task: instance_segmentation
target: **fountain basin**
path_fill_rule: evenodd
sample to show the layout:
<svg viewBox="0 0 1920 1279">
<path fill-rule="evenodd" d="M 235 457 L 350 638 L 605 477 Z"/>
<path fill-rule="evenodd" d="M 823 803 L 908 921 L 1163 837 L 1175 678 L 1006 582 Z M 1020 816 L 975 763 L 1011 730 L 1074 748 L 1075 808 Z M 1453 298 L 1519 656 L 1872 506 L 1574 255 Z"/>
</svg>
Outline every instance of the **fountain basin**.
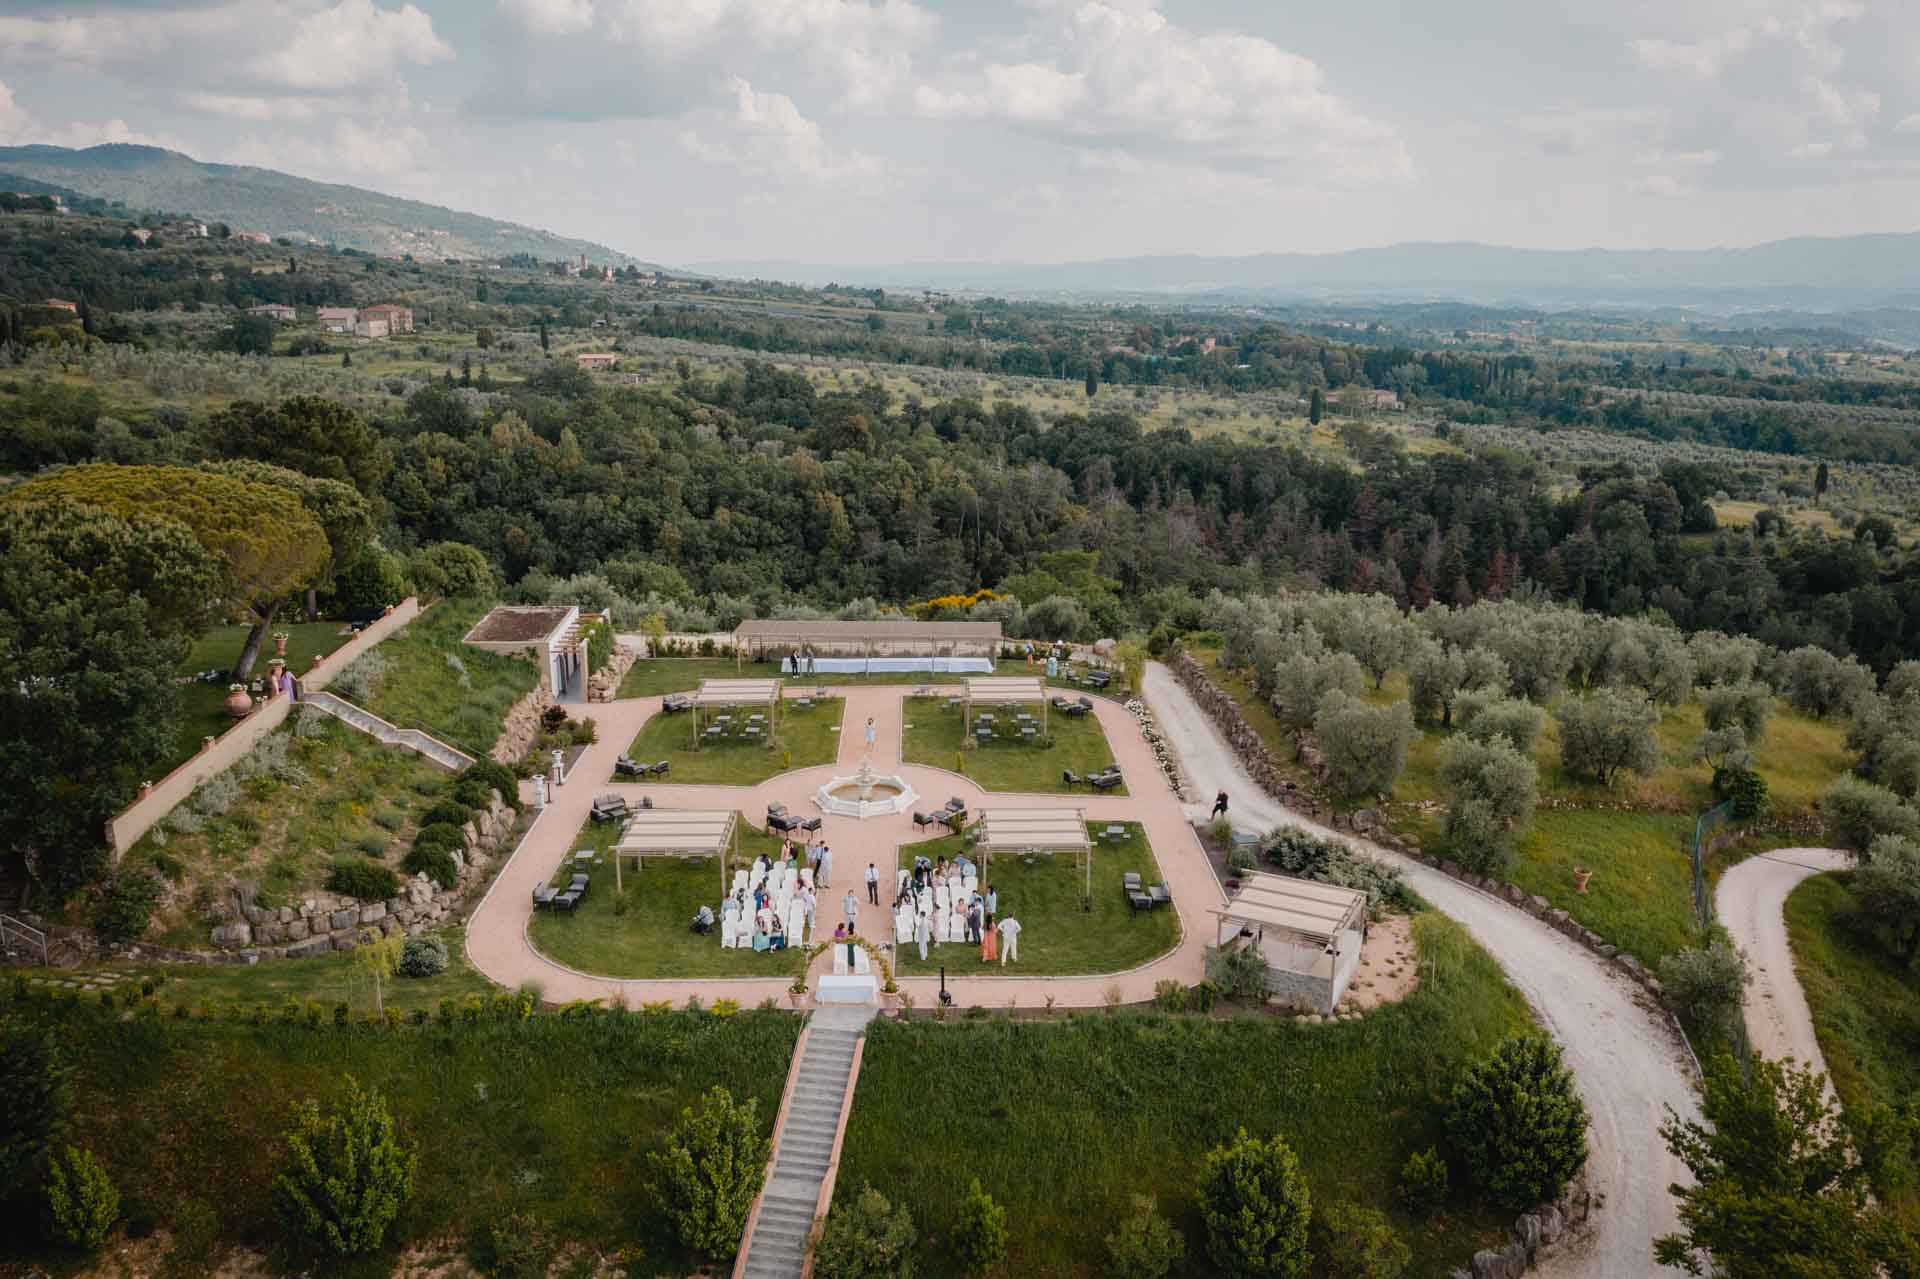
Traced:
<svg viewBox="0 0 1920 1279">
<path fill-rule="evenodd" d="M 832 777 L 817 789 L 814 800 L 824 813 L 860 819 L 908 812 L 918 797 L 911 785 L 899 775 L 879 775 L 864 764 L 854 776 Z"/>
</svg>

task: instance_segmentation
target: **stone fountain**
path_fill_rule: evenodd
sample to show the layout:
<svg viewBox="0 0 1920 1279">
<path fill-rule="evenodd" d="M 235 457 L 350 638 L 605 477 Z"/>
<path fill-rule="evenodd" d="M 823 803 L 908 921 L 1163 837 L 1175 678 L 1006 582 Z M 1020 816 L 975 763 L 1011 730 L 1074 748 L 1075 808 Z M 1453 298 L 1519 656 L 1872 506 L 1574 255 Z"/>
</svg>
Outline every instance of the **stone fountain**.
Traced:
<svg viewBox="0 0 1920 1279">
<path fill-rule="evenodd" d="M 816 803 L 823 812 L 860 819 L 906 812 L 918 797 L 909 783 L 899 775 L 882 775 L 875 771 L 869 758 L 864 758 L 852 777 L 832 777 L 816 791 Z"/>
</svg>

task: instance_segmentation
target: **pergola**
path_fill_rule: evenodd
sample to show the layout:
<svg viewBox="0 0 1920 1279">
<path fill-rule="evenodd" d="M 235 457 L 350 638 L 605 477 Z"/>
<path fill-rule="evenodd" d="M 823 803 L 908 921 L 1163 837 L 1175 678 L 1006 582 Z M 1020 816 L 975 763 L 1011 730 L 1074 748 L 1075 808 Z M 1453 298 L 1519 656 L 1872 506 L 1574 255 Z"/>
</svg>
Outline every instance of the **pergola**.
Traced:
<svg viewBox="0 0 1920 1279">
<path fill-rule="evenodd" d="M 964 680 L 964 717 L 963 733 L 971 733 L 975 700 L 995 705 L 1004 705 L 1038 702 L 1042 708 L 1042 733 L 1047 732 L 1049 703 L 1045 686 L 1039 677 L 975 677 Z"/>
<path fill-rule="evenodd" d="M 1295 946 L 1331 953 L 1342 933 L 1359 930 L 1367 910 L 1366 892 L 1267 872 L 1241 872 L 1241 889 L 1226 905 L 1212 911 L 1221 921 L 1216 934 L 1216 946 L 1250 926 L 1263 934 L 1271 928 Z"/>
<path fill-rule="evenodd" d="M 997 658 L 1003 638 L 1000 622 L 930 621 L 896 618 L 866 621 L 747 619 L 734 629 L 736 664 L 750 657 L 757 661 L 770 650 L 781 653 L 807 648 L 820 653 L 875 658 L 906 653 L 912 655 Z"/>
<path fill-rule="evenodd" d="M 727 889 L 727 852 L 736 848 L 739 830 L 737 814 L 730 810 L 686 810 L 642 809 L 632 813 L 620 838 L 612 849 L 616 873 L 616 892 L 621 888 L 621 860 L 628 855 L 636 859 L 636 871 L 642 869 L 644 856 L 715 857 L 719 860 L 723 899 Z"/>
<path fill-rule="evenodd" d="M 769 731 L 777 720 L 780 706 L 782 681 L 776 678 L 763 679 L 702 679 L 691 701 L 693 740 L 697 749 L 700 730 L 700 712 L 705 709 L 766 704 L 770 716 Z"/>
<path fill-rule="evenodd" d="M 974 846 L 982 854 L 1063 851 L 1085 856 L 1089 897 L 1091 893 L 1092 842 L 1088 834 L 1083 810 L 1076 808 L 1011 808 L 982 810 Z"/>
</svg>

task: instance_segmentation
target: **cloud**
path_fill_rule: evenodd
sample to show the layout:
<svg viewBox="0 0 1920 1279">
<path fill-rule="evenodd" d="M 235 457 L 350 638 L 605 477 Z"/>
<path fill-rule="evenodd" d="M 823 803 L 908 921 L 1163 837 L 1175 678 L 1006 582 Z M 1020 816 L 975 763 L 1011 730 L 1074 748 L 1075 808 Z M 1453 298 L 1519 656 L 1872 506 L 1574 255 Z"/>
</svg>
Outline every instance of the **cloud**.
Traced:
<svg viewBox="0 0 1920 1279">
<path fill-rule="evenodd" d="M 1894 128 L 1895 133 L 1901 135 L 1920 135 L 1920 113 L 1914 113 L 1903 118 Z"/>
<path fill-rule="evenodd" d="M 78 148 L 83 148 L 106 143 L 127 143 L 184 149 L 179 139 L 136 131 L 120 118 L 97 122 L 72 121 L 54 127 L 36 118 L 25 106 L 18 102 L 11 87 L 0 81 L 0 145 L 42 144 Z"/>
<path fill-rule="evenodd" d="M 455 52 L 435 33 L 431 17 L 410 2 L 396 9 L 382 9 L 370 0 L 341 0 L 335 5 L 308 15 L 295 25 L 292 36 L 283 47 L 254 61 L 253 68 L 259 76 L 291 89 L 337 91 L 352 88 L 396 70 L 401 63 L 424 65 L 453 58 Z"/>
<path fill-rule="evenodd" d="M 0 56 L 13 60 L 52 61 L 92 64 L 129 48 L 134 43 L 134 28 L 129 22 L 114 16 L 97 16 L 48 18 L 28 17 L 0 17 Z"/>
<path fill-rule="evenodd" d="M 1414 167 L 1407 146 L 1397 132 L 1329 91 L 1319 65 L 1262 37 L 1225 32 L 1201 34 L 1170 21 L 1153 3 L 1092 0 L 1074 6 L 1042 1 L 1042 28 L 1029 34 L 1028 44 L 1060 48 L 1057 60 L 988 64 L 977 71 L 966 68 L 943 83 L 922 83 L 913 94 L 914 109 L 927 118 L 1009 121 L 1076 145 L 1125 146 L 1201 158 L 1215 167 L 1301 174 L 1309 183 L 1356 184 L 1395 183 L 1411 179 Z"/>
<path fill-rule="evenodd" d="M 546 35 L 569 35 L 585 31 L 593 25 L 595 14 L 594 0 L 500 0 L 500 7 L 530 30 Z"/>
<path fill-rule="evenodd" d="M 183 104 L 197 112 L 253 122 L 303 122 L 313 119 L 326 105 L 311 98 L 294 97 L 278 98 L 193 91 L 182 95 Z"/>
<path fill-rule="evenodd" d="M 736 76 L 726 86 L 734 101 L 731 113 L 704 112 L 679 133 L 680 144 L 690 153 L 727 164 L 746 172 L 768 173 L 814 183 L 875 178 L 885 168 L 878 158 L 855 150 L 837 150 L 829 145 L 818 123 L 804 116 L 791 98 L 784 94 L 756 91 L 746 79 Z"/>
<path fill-rule="evenodd" d="M 1839 67 L 1845 55 L 1831 31 L 1837 24 L 1859 20 L 1866 13 L 1865 6 L 1852 0 L 1826 0 L 1822 3 L 1796 4 L 1787 16 L 1765 15 L 1727 29 L 1687 39 L 1644 37 L 1629 43 L 1638 61 L 1650 70 L 1675 73 L 1704 81 L 1714 80 L 1732 64 L 1767 43 L 1791 46 L 1825 72 Z"/>
<path fill-rule="evenodd" d="M 388 121 L 366 124 L 350 119 L 338 119 L 330 134 L 281 136 L 273 139 L 249 138 L 225 149 L 223 158 L 232 163 L 247 164 L 323 177 L 346 176 L 387 179 L 418 174 L 431 152 L 426 134 L 416 126 Z"/>
<path fill-rule="evenodd" d="M 1694 193 L 1695 188 L 1676 177 L 1668 174 L 1650 174 L 1631 180 L 1626 184 L 1629 191 L 1639 195 L 1667 198 Z"/>
<path fill-rule="evenodd" d="M 557 141 L 547 145 L 543 152 L 550 162 L 574 169 L 581 169 L 585 167 L 585 157 L 577 148 L 566 142 Z"/>
<path fill-rule="evenodd" d="M 1684 74 L 1698 80 L 1713 80 L 1728 62 L 1746 52 L 1752 45 L 1752 32 L 1744 27 L 1732 31 L 1692 41 L 1674 41 L 1661 38 L 1636 39 L 1631 46 L 1640 64 L 1652 70 Z"/>
</svg>

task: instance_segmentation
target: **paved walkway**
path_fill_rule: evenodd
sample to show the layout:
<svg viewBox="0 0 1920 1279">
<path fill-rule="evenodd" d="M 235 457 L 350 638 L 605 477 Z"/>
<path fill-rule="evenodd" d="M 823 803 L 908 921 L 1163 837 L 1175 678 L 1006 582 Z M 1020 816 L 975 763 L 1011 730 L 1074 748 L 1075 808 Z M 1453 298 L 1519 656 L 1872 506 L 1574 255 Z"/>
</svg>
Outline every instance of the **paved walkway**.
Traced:
<svg viewBox="0 0 1920 1279">
<path fill-rule="evenodd" d="M 1150 1000 L 1155 982 L 1170 978 L 1191 985 L 1204 977 L 1203 949 L 1224 894 L 1182 806 L 1165 781 L 1133 717 L 1115 700 L 1094 698 L 1096 713 L 1132 795 L 985 793 L 969 778 L 944 769 L 901 763 L 904 699 L 917 691 L 907 684 L 832 688 L 845 702 L 837 763 L 786 773 L 754 787 L 736 787 L 610 782 L 614 762 L 662 703 L 659 696 L 593 705 L 584 712 L 598 724 L 597 740 L 576 762 L 572 779 L 559 788 L 480 903 L 467 929 L 467 954 L 479 972 L 508 987 L 537 981 L 547 999 L 618 998 L 634 1006 L 645 1001 L 729 997 L 748 1005 L 785 997 L 791 969 L 772 961 L 767 978 L 621 979 L 575 972 L 538 953 L 527 938 L 532 888 L 548 881 L 586 823 L 594 796 L 605 793 L 649 796 L 658 808 L 734 808 L 758 822 L 772 800 L 797 813 L 814 814 L 813 793 L 828 776 L 850 773 L 866 753 L 863 730 L 869 715 L 876 721 L 875 769 L 904 776 L 919 795 L 919 809 L 938 807 L 951 795 L 963 798 L 972 814 L 990 808 L 1080 807 L 1091 821 L 1139 821 L 1158 860 L 1183 928 L 1177 949 L 1125 974 L 1076 977 L 1009 976 L 949 978 L 948 986 L 958 1006 L 1041 1005 L 1049 995 L 1063 1008 L 1100 1006 L 1113 985 L 1126 1003 Z M 870 939 L 891 939 L 889 910 L 866 904 L 864 870 L 873 861 L 889 886 L 900 845 L 924 841 L 907 814 L 861 820 L 825 814 L 821 836 L 832 850 L 832 879 L 820 905 L 830 933 L 846 889 L 856 894 L 859 934 Z M 905 978 L 899 982 L 920 1007 L 930 1007 L 938 994 L 938 978 Z M 816 960 L 815 974 L 830 970 L 830 955 Z M 942 696 L 958 694 L 958 687 L 936 689 Z"/>
<path fill-rule="evenodd" d="M 1716 914 L 1746 958 L 1752 980 L 1744 1000 L 1744 1020 L 1753 1049 L 1767 1058 L 1794 1058 L 1802 1065 L 1825 1073 L 1825 1064 L 1814 1030 L 1810 1010 L 1796 974 L 1784 919 L 1785 900 L 1802 881 L 1816 874 L 1852 868 L 1852 855 L 1833 849 L 1790 848 L 1757 855 L 1735 865 L 1722 876 L 1715 893 Z"/>
<path fill-rule="evenodd" d="M 1636 985 L 1601 960 L 1519 909 L 1418 862 L 1351 835 L 1319 826 L 1287 809 L 1256 787 L 1201 709 L 1162 665 L 1150 662 L 1143 687 L 1160 726 L 1190 772 L 1201 796 L 1228 789 L 1236 824 L 1263 831 L 1285 825 L 1344 842 L 1398 868 L 1421 897 L 1463 925 L 1499 963 L 1561 1046 L 1591 1117 L 1589 1173 L 1606 1200 L 1584 1239 L 1559 1251 L 1532 1274 L 1633 1279 L 1666 1273 L 1653 1264 L 1651 1239 L 1678 1227 L 1669 1183 L 1686 1180 L 1684 1167 L 1670 1157 L 1656 1131 L 1669 1105 L 1685 1117 L 1698 1116 L 1690 1066 L 1674 1033 Z M 1204 802 L 1190 811 L 1204 817 Z"/>
</svg>

